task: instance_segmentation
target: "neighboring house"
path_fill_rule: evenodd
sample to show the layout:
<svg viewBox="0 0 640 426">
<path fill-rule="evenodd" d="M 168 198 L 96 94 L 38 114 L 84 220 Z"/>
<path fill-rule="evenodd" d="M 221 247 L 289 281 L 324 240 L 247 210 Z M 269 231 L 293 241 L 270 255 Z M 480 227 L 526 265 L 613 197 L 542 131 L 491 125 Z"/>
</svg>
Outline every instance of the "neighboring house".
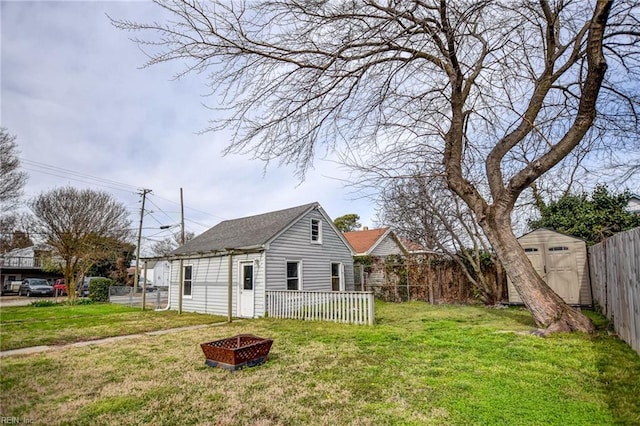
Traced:
<svg viewBox="0 0 640 426">
<path fill-rule="evenodd" d="M 628 202 L 626 209 L 630 212 L 636 214 L 640 214 L 640 196 L 635 194 L 632 194 Z"/>
<path fill-rule="evenodd" d="M 408 251 L 400 240 L 390 228 L 371 229 L 365 228 L 363 230 L 347 232 L 343 234 L 356 253 L 355 257 L 369 257 L 370 262 L 365 268 L 356 268 L 356 282 L 362 285 L 362 289 L 366 289 L 370 286 L 379 286 L 387 283 L 387 277 L 385 263 L 388 256 L 394 255 L 398 256 L 407 255 Z"/>
<path fill-rule="evenodd" d="M 553 290 L 567 303 L 571 305 L 592 306 L 592 299 L 587 260 L 587 250 L 585 241 L 581 239 L 552 230 L 541 227 L 518 238 L 520 244 L 537 272 L 547 284 Z M 508 279 L 508 290 L 509 304 L 521 304 L 522 302 L 510 279 Z"/>
<path fill-rule="evenodd" d="M 0 259 L 0 284 L 7 283 L 13 281 L 20 281 L 26 278 L 44 278 L 52 281 L 62 276 L 59 274 L 43 271 L 43 267 L 47 259 L 51 259 L 52 248 L 45 244 L 38 244 L 27 248 L 15 249 L 4 254 Z"/>
<path fill-rule="evenodd" d="M 152 270 L 148 272 L 148 278 L 150 276 L 151 281 L 155 287 L 164 288 L 169 286 L 170 278 L 170 262 L 166 260 L 159 260 L 154 262 Z"/>
<path fill-rule="evenodd" d="M 222 222 L 178 248 L 169 255 L 170 271 L 169 308 L 176 310 L 181 303 L 181 310 L 241 317 L 258 317 L 266 314 L 266 290 L 321 291 L 344 291 L 353 289 L 353 249 L 317 202 L 288 209 Z"/>
</svg>

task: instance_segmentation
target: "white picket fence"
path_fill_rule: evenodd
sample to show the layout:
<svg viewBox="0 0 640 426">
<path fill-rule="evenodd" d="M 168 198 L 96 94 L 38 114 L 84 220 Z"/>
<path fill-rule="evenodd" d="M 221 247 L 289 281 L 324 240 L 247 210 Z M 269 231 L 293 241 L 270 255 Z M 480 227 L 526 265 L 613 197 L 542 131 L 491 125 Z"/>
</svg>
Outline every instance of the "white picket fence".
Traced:
<svg viewBox="0 0 640 426">
<path fill-rule="evenodd" d="M 374 297 L 372 292 L 300 291 L 284 291 L 266 290 L 267 302 L 267 313 L 269 317 L 306 320 L 329 321 L 347 323 L 373 325 L 374 321 Z"/>
</svg>

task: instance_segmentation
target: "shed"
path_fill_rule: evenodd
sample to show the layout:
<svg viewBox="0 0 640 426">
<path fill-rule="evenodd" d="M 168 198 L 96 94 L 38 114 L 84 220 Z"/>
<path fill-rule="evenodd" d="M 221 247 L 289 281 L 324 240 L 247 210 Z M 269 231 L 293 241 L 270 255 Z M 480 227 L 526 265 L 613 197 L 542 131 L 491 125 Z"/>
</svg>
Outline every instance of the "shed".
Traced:
<svg viewBox="0 0 640 426">
<path fill-rule="evenodd" d="M 592 306 L 592 298 L 587 259 L 587 250 L 585 241 L 581 239 L 552 230 L 544 228 L 540 228 L 521 236 L 518 240 L 535 269 L 543 279 L 567 304 L 577 306 Z M 508 279 L 508 299 L 510 304 L 519 304 L 523 303 L 510 279 Z"/>
</svg>

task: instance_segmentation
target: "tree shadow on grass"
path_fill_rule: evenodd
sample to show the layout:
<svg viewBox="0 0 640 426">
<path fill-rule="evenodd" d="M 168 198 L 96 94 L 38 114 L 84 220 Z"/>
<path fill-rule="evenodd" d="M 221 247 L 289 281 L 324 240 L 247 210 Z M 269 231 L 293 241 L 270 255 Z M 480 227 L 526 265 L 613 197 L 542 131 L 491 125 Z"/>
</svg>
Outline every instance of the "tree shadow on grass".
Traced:
<svg viewBox="0 0 640 426">
<path fill-rule="evenodd" d="M 508 306 L 510 307 L 503 308 L 485 307 L 486 311 L 490 314 L 496 317 L 503 318 L 534 329 L 537 327 L 535 322 L 532 316 L 528 310 L 522 306 Z"/>
<path fill-rule="evenodd" d="M 599 335 L 593 339 L 593 345 L 597 358 L 598 380 L 606 399 L 607 404 L 610 409 L 616 424 L 627 425 L 640 425 L 640 356 L 629 346 L 615 335 L 611 334 L 606 330 L 599 330 Z"/>
</svg>

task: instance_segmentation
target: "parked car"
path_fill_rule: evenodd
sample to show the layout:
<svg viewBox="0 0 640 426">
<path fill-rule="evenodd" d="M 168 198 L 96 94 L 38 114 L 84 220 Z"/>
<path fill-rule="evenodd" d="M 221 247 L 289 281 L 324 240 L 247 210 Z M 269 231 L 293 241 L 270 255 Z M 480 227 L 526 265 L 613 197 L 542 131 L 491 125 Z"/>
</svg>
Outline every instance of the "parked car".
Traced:
<svg viewBox="0 0 640 426">
<path fill-rule="evenodd" d="M 23 280 L 18 292 L 18 296 L 26 295 L 27 297 L 34 296 L 53 296 L 53 288 L 46 279 L 38 278 L 28 278 Z"/>
<path fill-rule="evenodd" d="M 67 293 L 67 289 L 65 279 L 58 279 L 53 283 L 53 288 L 54 294 L 59 295 L 66 295 Z"/>
<path fill-rule="evenodd" d="M 8 293 L 18 293 L 19 291 L 20 286 L 22 285 L 22 281 L 7 281 L 9 280 L 5 281 L 0 290 L 0 295 L 4 295 Z"/>
<path fill-rule="evenodd" d="M 137 290 L 140 294 L 143 290 L 143 288 L 145 289 L 147 293 L 156 291 L 156 287 L 154 285 L 151 281 L 147 280 L 146 286 L 145 286 L 143 281 L 140 281 L 138 284 L 138 288 Z"/>
</svg>

